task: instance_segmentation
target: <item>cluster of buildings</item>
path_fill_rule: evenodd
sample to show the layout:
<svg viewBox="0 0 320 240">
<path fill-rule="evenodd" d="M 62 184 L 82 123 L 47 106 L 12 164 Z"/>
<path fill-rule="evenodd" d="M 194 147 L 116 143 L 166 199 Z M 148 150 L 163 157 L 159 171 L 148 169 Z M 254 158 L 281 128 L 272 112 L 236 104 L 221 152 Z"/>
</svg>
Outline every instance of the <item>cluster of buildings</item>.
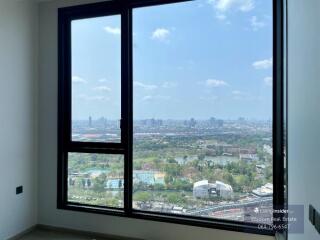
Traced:
<svg viewBox="0 0 320 240">
<path fill-rule="evenodd" d="M 155 171 L 133 170 L 133 183 L 136 184 L 142 183 L 143 184 L 149 185 L 153 185 L 157 184 L 164 185 L 165 183 L 164 179 L 166 174 L 158 171 Z M 109 178 L 106 180 L 106 184 L 105 189 L 111 189 L 109 190 L 116 189 L 123 189 L 124 187 L 124 183 L 123 178 Z"/>
<path fill-rule="evenodd" d="M 258 154 L 240 154 L 239 156 L 240 160 L 247 161 L 255 161 L 259 160 L 258 156 L 256 155 Z"/>
<path fill-rule="evenodd" d="M 133 182 L 136 184 L 142 183 L 148 185 L 153 185 L 158 184 L 165 185 L 164 177 L 165 179 L 165 173 L 156 171 L 133 170 Z M 84 173 L 74 173 L 69 176 L 68 181 L 69 186 L 74 186 L 77 184 L 85 188 L 89 188 L 93 187 L 94 183 L 93 179 L 98 177 L 104 173 L 108 175 L 107 172 L 99 170 L 95 171 L 91 170 Z M 105 189 L 124 189 L 124 181 L 122 177 L 109 175 L 105 182 Z"/>
<path fill-rule="evenodd" d="M 120 142 L 120 120 L 108 120 L 103 117 L 94 120 L 90 115 L 88 120 L 72 120 L 72 139 L 76 141 L 89 141 L 100 142 L 111 141 Z"/>
<path fill-rule="evenodd" d="M 220 181 L 216 181 L 215 183 L 209 183 L 207 179 L 193 183 L 193 197 L 203 199 L 213 197 L 220 197 L 226 199 L 231 199 L 233 196 L 233 190 L 231 186 L 227 184 Z M 158 184 L 165 185 L 164 177 L 165 179 L 165 173 L 157 171 L 153 171 L 135 170 L 133 173 L 133 180 L 134 184 L 142 183 L 148 185 L 153 185 Z M 100 176 L 102 173 L 101 171 L 95 172 L 90 170 L 90 173 L 86 173 L 73 175 L 69 176 L 68 181 L 69 186 L 73 186 L 77 183 L 84 188 L 90 188 L 94 186 L 94 182 L 93 179 Z M 105 189 L 111 190 L 116 189 L 124 189 L 124 182 L 123 178 L 119 177 L 107 177 L 105 184 Z"/>
<path fill-rule="evenodd" d="M 143 126 L 155 128 L 157 127 L 161 127 L 163 124 L 163 120 L 159 119 L 157 119 L 151 118 L 153 119 L 149 119 L 141 120 L 141 123 Z"/>
<path fill-rule="evenodd" d="M 224 125 L 224 120 L 218 119 L 211 117 L 210 119 L 204 120 L 197 120 L 193 118 L 188 119 L 184 120 L 176 120 L 168 119 L 166 120 L 151 118 L 152 119 L 135 120 L 134 124 L 135 126 L 151 128 L 155 128 L 165 126 L 170 126 L 194 128 L 196 127 L 203 128 L 222 128 Z"/>
<path fill-rule="evenodd" d="M 273 154 L 273 148 L 270 146 L 266 144 L 264 144 L 263 147 L 263 151 L 271 155 Z"/>
<path fill-rule="evenodd" d="M 203 142 L 199 142 L 199 143 L 202 148 L 207 150 L 206 154 L 210 156 L 218 156 L 216 155 L 239 157 L 240 160 L 251 161 L 255 160 L 259 160 L 257 153 L 257 150 L 254 148 L 241 148 L 240 146 L 228 144 L 215 144 L 217 145 L 211 144 L 205 144 L 205 141 L 201 141 Z"/>
<path fill-rule="evenodd" d="M 153 170 L 148 171 L 140 170 L 134 170 L 133 173 L 133 183 L 143 183 L 149 185 L 159 184 L 164 185 L 165 183 L 164 179 L 165 177 L 165 173 L 157 171 L 151 171 Z"/>
</svg>

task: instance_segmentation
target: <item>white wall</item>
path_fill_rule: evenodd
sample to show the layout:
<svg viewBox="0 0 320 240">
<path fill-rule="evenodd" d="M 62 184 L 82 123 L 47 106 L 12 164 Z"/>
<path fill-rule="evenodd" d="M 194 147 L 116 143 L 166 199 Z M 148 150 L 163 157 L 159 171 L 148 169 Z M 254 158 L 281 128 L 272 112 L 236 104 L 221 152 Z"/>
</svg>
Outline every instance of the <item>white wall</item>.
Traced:
<svg viewBox="0 0 320 240">
<path fill-rule="evenodd" d="M 288 46 L 288 95 L 289 99 L 288 104 L 288 130 L 289 134 L 288 139 L 289 148 L 288 152 L 289 162 L 288 166 L 289 172 L 289 203 L 294 204 L 305 204 L 305 233 L 302 235 L 293 234 L 289 235 L 289 240 L 318 240 L 320 236 L 308 220 L 308 205 L 311 204 L 320 212 L 320 156 L 319 152 L 320 146 L 320 55 L 320 49 L 319 45 L 320 41 L 320 0 L 288 0 L 288 37 L 289 41 Z"/>
<path fill-rule="evenodd" d="M 93 231 L 110 234 L 135 237 L 151 240 L 175 240 L 179 239 L 190 240 L 201 239 L 220 240 L 233 239 L 231 240 L 270 239 L 274 239 L 272 237 L 260 236 L 249 234 L 217 230 L 154 222 L 91 214 L 59 210 L 56 209 L 57 169 L 57 71 L 57 7 L 68 4 L 70 5 L 71 1 L 52 1 L 54 2 L 40 4 L 40 56 L 39 111 L 39 172 L 39 223 L 56 226 L 67 227 L 83 230 Z M 85 1 L 72 1 L 80 3 Z"/>
<path fill-rule="evenodd" d="M 37 6 L 29 1 L 7 0 L 0 0 L 0 167 L 0 239 L 5 239 L 18 233 L 28 228 L 36 223 L 37 219 L 37 169 L 35 149 L 36 137 L 36 121 L 35 100 L 37 73 L 36 52 L 36 48 L 38 36 L 37 29 Z M 24 189 L 24 193 L 20 195 L 15 194 L 16 186 L 23 185 Z"/>
</svg>

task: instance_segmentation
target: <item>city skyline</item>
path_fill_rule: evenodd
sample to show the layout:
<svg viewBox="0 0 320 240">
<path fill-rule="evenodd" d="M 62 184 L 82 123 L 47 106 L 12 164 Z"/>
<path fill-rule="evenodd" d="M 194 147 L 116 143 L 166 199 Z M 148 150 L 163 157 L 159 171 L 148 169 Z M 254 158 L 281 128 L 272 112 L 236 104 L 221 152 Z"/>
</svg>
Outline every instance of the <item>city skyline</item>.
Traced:
<svg viewBox="0 0 320 240">
<path fill-rule="evenodd" d="M 212 118 L 216 119 L 214 120 L 233 121 L 238 121 L 242 120 L 249 121 L 272 121 L 272 118 L 264 119 L 247 118 L 240 116 L 239 117 L 231 118 L 227 118 L 227 119 L 215 117 L 203 118 L 190 117 L 186 118 L 173 118 L 165 119 L 152 117 L 148 118 L 135 118 L 132 120 L 137 121 L 149 120 L 153 119 L 155 120 L 172 121 L 182 121 L 194 119 L 194 120 L 203 121 L 208 121 Z M 74 119 L 71 121 L 89 121 L 89 118 L 91 117 L 92 121 L 96 121 L 104 119 L 105 120 L 114 121 L 118 121 L 121 119 L 116 119 L 108 118 L 104 116 L 102 116 L 95 118 L 91 116 L 89 116 L 87 118 L 79 119 Z"/>
</svg>

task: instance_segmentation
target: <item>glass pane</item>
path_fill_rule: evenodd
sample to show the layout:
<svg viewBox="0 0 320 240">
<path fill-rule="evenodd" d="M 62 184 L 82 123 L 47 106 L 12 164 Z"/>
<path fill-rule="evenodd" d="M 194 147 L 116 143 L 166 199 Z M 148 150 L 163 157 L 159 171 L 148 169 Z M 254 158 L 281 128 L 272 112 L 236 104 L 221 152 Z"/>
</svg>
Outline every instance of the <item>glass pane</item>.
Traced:
<svg viewBox="0 0 320 240">
<path fill-rule="evenodd" d="M 226 4 L 221 1 L 196 1 L 135 9 L 133 13 L 134 49 L 134 138 L 133 158 L 134 170 L 133 175 L 134 187 L 133 208 L 148 211 L 227 219 L 238 221 L 271 223 L 273 183 L 272 178 L 272 29 L 272 0 L 255 1 L 231 1 Z"/>
<path fill-rule="evenodd" d="M 78 20 L 72 21 L 72 141 L 109 142 L 121 142 L 120 122 L 121 116 L 121 44 L 120 15 L 111 16 Z"/>
<path fill-rule="evenodd" d="M 68 158 L 68 201 L 71 202 L 100 206 L 123 208 L 124 170 L 124 160 L 123 155 L 78 153 L 69 153 Z"/>
</svg>

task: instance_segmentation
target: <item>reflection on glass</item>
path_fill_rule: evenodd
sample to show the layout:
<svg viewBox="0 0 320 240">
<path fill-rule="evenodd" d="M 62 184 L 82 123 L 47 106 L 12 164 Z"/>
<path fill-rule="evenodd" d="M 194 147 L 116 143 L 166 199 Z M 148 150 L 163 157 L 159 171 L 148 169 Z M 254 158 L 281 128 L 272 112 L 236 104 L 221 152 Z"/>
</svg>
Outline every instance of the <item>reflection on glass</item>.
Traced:
<svg viewBox="0 0 320 240">
<path fill-rule="evenodd" d="M 68 200 L 69 202 L 109 207 L 123 208 L 123 196 L 124 182 L 123 178 L 124 172 L 124 160 L 122 155 L 77 153 L 69 153 L 68 158 Z"/>
</svg>

